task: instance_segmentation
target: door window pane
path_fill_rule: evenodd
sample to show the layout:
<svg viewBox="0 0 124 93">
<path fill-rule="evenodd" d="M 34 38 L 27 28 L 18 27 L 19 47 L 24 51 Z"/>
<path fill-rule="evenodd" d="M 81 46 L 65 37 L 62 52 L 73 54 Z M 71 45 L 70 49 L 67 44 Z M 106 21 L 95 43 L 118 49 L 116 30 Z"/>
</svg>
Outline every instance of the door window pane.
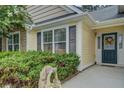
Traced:
<svg viewBox="0 0 124 93">
<path fill-rule="evenodd" d="M 104 38 L 104 50 L 114 50 L 115 48 L 115 35 L 105 35 Z"/>
</svg>

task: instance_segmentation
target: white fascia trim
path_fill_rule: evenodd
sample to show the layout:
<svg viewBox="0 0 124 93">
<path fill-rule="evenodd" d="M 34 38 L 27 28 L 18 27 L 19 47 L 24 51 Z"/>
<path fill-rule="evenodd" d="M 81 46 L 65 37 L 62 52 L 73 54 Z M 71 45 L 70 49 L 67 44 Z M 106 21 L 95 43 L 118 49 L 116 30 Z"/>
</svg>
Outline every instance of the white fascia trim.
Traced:
<svg viewBox="0 0 124 93">
<path fill-rule="evenodd" d="M 83 13 L 83 11 L 79 9 L 72 5 L 68 5 L 66 6 L 79 14 Z"/>
<path fill-rule="evenodd" d="M 78 18 L 84 15 L 82 14 L 79 14 L 75 15 L 63 18 L 56 20 L 48 22 L 42 24 L 36 25 L 33 26 L 33 29 L 43 26 L 48 25 L 53 23 L 60 22 L 66 20 Z M 31 30 L 30 29 L 30 31 L 31 31 Z"/>
<path fill-rule="evenodd" d="M 124 18 L 116 18 L 118 19 L 113 19 L 101 22 L 97 22 L 96 25 L 93 26 L 92 29 L 97 29 L 109 27 L 118 26 L 124 25 Z"/>
<path fill-rule="evenodd" d="M 118 24 L 113 24 L 100 26 L 96 27 L 92 27 L 93 31 L 95 29 L 99 29 L 104 28 L 116 26 L 120 26 L 124 25 L 124 23 L 116 23 Z"/>
<path fill-rule="evenodd" d="M 95 24 L 96 24 L 96 20 L 89 14 L 87 12 L 87 15 L 91 21 Z"/>
<path fill-rule="evenodd" d="M 76 12 L 75 11 L 69 8 L 65 5 L 60 5 L 60 7 L 64 9 L 70 13 Z"/>
<path fill-rule="evenodd" d="M 33 29 L 43 26 L 51 24 L 58 22 L 60 22 L 66 20 L 70 20 L 71 19 L 76 20 L 84 16 L 86 16 L 94 23 L 92 24 L 96 24 L 96 22 L 93 18 L 92 16 L 87 13 L 83 14 L 85 13 L 80 13 L 82 14 L 78 14 L 71 16 L 59 19 L 52 21 L 41 24 L 37 25 L 33 25 L 32 29 Z M 31 29 L 30 31 L 32 31 Z"/>
</svg>

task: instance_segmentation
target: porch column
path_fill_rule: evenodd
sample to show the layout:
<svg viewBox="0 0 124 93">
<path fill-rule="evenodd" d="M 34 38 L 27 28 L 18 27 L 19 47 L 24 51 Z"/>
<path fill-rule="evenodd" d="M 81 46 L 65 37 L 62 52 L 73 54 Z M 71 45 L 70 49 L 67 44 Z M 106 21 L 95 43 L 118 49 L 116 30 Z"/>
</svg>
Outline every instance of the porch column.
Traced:
<svg viewBox="0 0 124 93">
<path fill-rule="evenodd" d="M 83 65 L 82 62 L 83 64 L 82 60 L 83 62 L 82 58 L 83 60 L 82 55 L 83 57 L 82 50 L 83 47 L 82 44 L 83 46 L 82 41 L 82 35 L 83 29 L 82 28 L 83 24 L 82 21 L 79 21 L 76 26 L 77 26 L 76 30 L 77 28 L 76 32 L 77 30 L 76 35 L 76 52 L 77 54 L 80 58 L 80 64 L 78 68 L 79 72 L 80 71 L 83 69 Z"/>
</svg>

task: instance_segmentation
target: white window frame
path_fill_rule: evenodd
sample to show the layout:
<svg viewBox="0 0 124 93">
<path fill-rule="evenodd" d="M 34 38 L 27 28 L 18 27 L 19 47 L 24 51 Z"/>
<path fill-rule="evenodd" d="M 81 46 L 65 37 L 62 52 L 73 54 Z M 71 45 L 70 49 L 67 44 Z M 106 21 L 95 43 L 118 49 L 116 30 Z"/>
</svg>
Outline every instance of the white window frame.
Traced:
<svg viewBox="0 0 124 93">
<path fill-rule="evenodd" d="M 42 36 L 41 38 L 42 42 L 42 44 L 41 45 L 43 49 L 42 49 L 44 52 L 44 44 L 52 44 L 52 49 L 53 47 L 53 41 L 52 42 L 44 43 L 44 38 L 43 33 L 46 32 L 52 31 L 52 35 L 54 35 L 53 34 L 53 30 L 48 30 L 41 32 Z M 52 37 L 52 41 L 53 40 L 53 36 Z M 52 50 L 53 52 L 53 49 Z"/>
<path fill-rule="evenodd" d="M 66 29 L 66 42 L 65 40 L 66 46 L 66 53 L 69 53 L 69 26 L 73 26 L 71 25 L 62 25 L 64 26 L 59 26 L 47 29 L 46 29 L 42 31 L 40 31 L 42 36 L 41 35 L 42 44 L 41 42 L 41 47 L 42 51 L 44 51 L 44 47 L 43 36 L 43 32 L 50 31 L 52 31 L 52 36 L 53 34 L 52 39 L 52 53 L 55 53 L 55 48 L 54 35 L 54 30 L 64 28 Z"/>
<path fill-rule="evenodd" d="M 20 50 L 20 31 L 16 31 L 18 32 L 11 32 L 10 35 L 19 34 L 19 52 Z M 10 39 L 7 38 L 6 46 L 7 44 L 6 48 L 8 52 L 9 51 L 8 46 L 9 46 L 8 41 Z M 12 41 L 12 52 L 13 50 L 14 52 L 14 48 L 13 45 L 14 47 L 13 40 Z"/>
<path fill-rule="evenodd" d="M 67 34 L 68 30 L 67 32 L 67 27 L 61 27 L 63 28 L 60 28 L 54 29 L 54 34 L 55 36 L 55 30 L 59 29 L 63 29 L 64 28 L 65 30 L 66 37 L 65 35 L 66 38 L 65 41 L 54 41 L 54 47 L 55 49 L 55 44 L 64 43 L 66 44 L 65 49 L 66 50 L 65 53 L 69 53 L 67 51 L 68 46 L 67 48 L 67 37 L 68 39 Z M 54 38 L 55 38 L 56 37 L 54 37 Z M 55 50 L 54 51 L 55 53 Z"/>
</svg>

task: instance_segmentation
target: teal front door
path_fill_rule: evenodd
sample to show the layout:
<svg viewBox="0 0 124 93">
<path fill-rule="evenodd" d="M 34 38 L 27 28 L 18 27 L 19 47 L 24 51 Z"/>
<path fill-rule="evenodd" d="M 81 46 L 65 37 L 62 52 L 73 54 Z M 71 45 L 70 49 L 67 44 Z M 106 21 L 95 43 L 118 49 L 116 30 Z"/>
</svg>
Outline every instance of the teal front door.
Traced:
<svg viewBox="0 0 124 93">
<path fill-rule="evenodd" d="M 103 34 L 102 37 L 102 62 L 105 63 L 113 64 L 117 64 L 117 33 L 106 33 L 108 34 Z"/>
</svg>

